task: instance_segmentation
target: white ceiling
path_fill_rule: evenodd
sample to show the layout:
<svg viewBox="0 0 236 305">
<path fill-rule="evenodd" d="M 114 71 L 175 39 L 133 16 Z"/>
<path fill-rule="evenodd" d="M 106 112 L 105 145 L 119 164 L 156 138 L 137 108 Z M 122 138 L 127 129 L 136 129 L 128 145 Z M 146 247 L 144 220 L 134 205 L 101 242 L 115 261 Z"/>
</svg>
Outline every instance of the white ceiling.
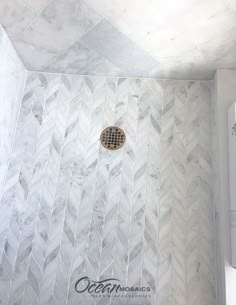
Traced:
<svg viewBox="0 0 236 305">
<path fill-rule="evenodd" d="M 218 68 L 236 68 L 236 0 L 103 0 L 0 0 L 0 22 L 6 30 L 28 70 L 35 70 L 79 74 L 112 75 L 150 77 L 188 79 L 208 79 L 213 77 L 214 71 Z"/>
</svg>

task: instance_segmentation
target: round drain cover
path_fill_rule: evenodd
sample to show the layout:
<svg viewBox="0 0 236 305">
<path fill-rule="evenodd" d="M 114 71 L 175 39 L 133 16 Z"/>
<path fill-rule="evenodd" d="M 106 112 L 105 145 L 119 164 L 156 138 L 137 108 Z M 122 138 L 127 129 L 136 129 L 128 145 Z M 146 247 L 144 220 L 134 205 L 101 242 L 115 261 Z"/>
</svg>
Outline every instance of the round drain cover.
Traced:
<svg viewBox="0 0 236 305">
<path fill-rule="evenodd" d="M 103 130 L 101 134 L 100 139 L 101 142 L 104 147 L 109 150 L 116 150 L 120 148 L 124 145 L 126 138 L 124 131 L 118 127 L 112 126 L 110 126 Z"/>
</svg>

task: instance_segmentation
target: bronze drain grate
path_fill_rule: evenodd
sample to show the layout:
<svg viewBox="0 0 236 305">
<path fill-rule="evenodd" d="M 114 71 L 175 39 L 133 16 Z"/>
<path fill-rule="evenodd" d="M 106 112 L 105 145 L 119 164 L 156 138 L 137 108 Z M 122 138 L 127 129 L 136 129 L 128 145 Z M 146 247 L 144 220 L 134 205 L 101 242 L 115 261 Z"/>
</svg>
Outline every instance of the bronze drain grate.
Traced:
<svg viewBox="0 0 236 305">
<path fill-rule="evenodd" d="M 124 131 L 118 127 L 112 126 L 110 126 L 102 131 L 100 138 L 100 140 L 102 144 L 106 149 L 111 150 L 116 150 L 120 148 L 124 145 L 126 138 Z"/>
</svg>

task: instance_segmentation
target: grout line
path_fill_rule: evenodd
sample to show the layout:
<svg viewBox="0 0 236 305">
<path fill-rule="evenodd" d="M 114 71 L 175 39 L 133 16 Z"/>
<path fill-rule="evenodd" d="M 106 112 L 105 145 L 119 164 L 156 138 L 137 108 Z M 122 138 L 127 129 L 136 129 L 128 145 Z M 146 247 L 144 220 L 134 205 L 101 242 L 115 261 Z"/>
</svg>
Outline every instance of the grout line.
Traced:
<svg viewBox="0 0 236 305">
<path fill-rule="evenodd" d="M 32 23 L 31 21 L 28 25 L 19 36 L 16 37 L 16 41 L 20 39 L 23 35 L 31 26 L 36 20 L 39 16 L 40 15 L 36 15 L 34 19 L 33 18 Z"/>
<path fill-rule="evenodd" d="M 101 19 L 98 21 L 87 30 L 81 35 L 79 39 L 80 39 L 86 35 L 92 30 L 100 23 L 104 20 L 104 16 L 97 12 L 99 15 Z"/>
<path fill-rule="evenodd" d="M 40 72 L 44 72 L 47 67 L 49 67 L 49 65 L 55 61 L 56 61 L 57 58 L 62 55 L 66 53 L 66 50 L 67 52 L 70 48 L 70 47 L 67 49 L 63 49 L 63 50 L 58 52 L 57 54 L 56 52 L 56 56 L 51 59 L 48 64 L 43 65 Z M 72 47 L 74 44 L 71 46 Z"/>
<path fill-rule="evenodd" d="M 19 71 L 23 69 L 26 71 L 29 71 L 26 68 L 24 63 L 23 62 L 21 57 L 18 53 L 18 52 L 13 44 L 14 38 L 13 40 L 11 39 L 10 38 L 7 33 L 5 29 L 3 28 L 1 24 L 0 25 L 0 30 L 2 30 L 4 35 L 5 38 L 6 36 L 7 45 L 8 43 L 13 51 L 14 49 L 15 54 L 17 58 L 17 59 L 21 65 L 21 67 L 19 66 L 16 71 Z"/>
<path fill-rule="evenodd" d="M 123 35 L 132 42 L 140 49 L 155 61 L 157 62 L 157 64 L 159 63 L 157 58 L 151 53 L 143 48 L 136 40 L 130 37 L 125 33 L 122 30 L 119 25 L 115 24 L 108 16 L 106 16 L 98 9 L 92 4 L 91 4 L 90 0 L 83 0 L 85 1 L 98 13 L 103 16 L 105 17 L 103 18 L 107 21 L 114 27 Z"/>
<path fill-rule="evenodd" d="M 82 45 L 91 51 L 92 51 L 102 58 L 106 61 L 113 66 L 115 66 L 113 67 L 119 69 L 120 72 L 122 72 L 119 67 L 115 65 L 115 64 L 111 62 L 106 58 L 102 55 L 97 52 L 96 50 L 92 49 L 88 46 L 83 43 L 84 42 L 79 41 Z"/>
<path fill-rule="evenodd" d="M 53 62 L 60 56 L 64 54 L 72 47 L 77 43 L 79 42 L 80 43 L 84 46 L 86 47 L 85 45 L 80 42 L 80 39 L 85 35 L 91 30 L 95 27 L 104 19 L 102 15 L 101 18 L 103 19 L 101 19 L 89 29 L 83 34 L 82 35 L 79 39 L 67 48 L 62 50 L 55 54 L 58 54 L 50 60 L 48 64 L 46 64 L 42 67 L 42 71 L 43 71 Z M 93 50 L 91 49 L 87 47 L 88 49 Z"/>
<path fill-rule="evenodd" d="M 22 1 L 20 0 L 16 0 L 25 7 L 32 11 L 33 12 L 37 15 L 39 14 L 32 8 Z"/>
<path fill-rule="evenodd" d="M 38 13 L 37 14 L 37 15 L 27 27 L 23 31 L 16 39 L 17 40 L 21 38 L 24 34 L 32 25 L 40 16 L 48 7 L 53 0 L 49 0 L 48 4 Z M 18 1 L 20 0 L 16 0 Z"/>
<path fill-rule="evenodd" d="M 58 72 L 51 72 L 32 70 L 26 70 L 31 73 L 36 73 L 41 74 L 39 73 L 45 74 L 64 75 L 72 76 L 76 77 L 90 77 L 94 78 L 99 77 L 103 78 L 116 79 L 125 79 L 123 78 L 130 79 L 141 79 L 139 80 L 146 79 L 150 79 L 160 81 L 201 81 L 206 82 L 214 80 L 214 76 L 213 78 L 202 79 L 198 78 L 199 79 L 193 78 L 186 79 L 168 78 L 162 78 L 147 76 L 149 77 L 123 76 L 117 76 L 101 75 L 83 74 L 62 73 Z M 216 70 L 222 70 L 223 68 L 219 69 Z"/>
<path fill-rule="evenodd" d="M 101 57 L 106 61 L 115 67 L 119 70 L 118 73 L 121 72 L 120 68 L 111 62 L 106 58 L 93 49 L 90 48 L 82 42 L 80 40 L 90 32 L 94 28 L 105 19 L 108 22 L 123 35 L 132 42 L 141 50 L 154 60 L 157 64 L 152 68 L 154 69 L 158 68 L 160 66 L 160 62 L 148 52 L 137 44 L 135 41 L 121 31 L 121 29 L 116 25 L 114 25 L 112 21 L 108 18 L 103 16 L 104 15 L 87 0 L 87 4 L 96 11 L 101 18 L 101 19 L 90 28 L 82 34 L 78 41 L 77 41 L 68 48 L 61 51 L 57 53 L 55 57 L 54 57 L 46 64 L 41 68 L 41 72 L 44 72 L 47 67 L 52 63 L 61 55 L 66 54 L 66 53 L 74 44 L 78 42 Z M 42 13 L 49 5 L 53 0 L 50 0 L 48 4 L 34 19 L 31 23 L 18 37 L 18 39 L 20 38 Z M 138 78 L 142 78 L 142 77 L 136 76 L 124 76 L 120 75 L 118 76 L 112 76 L 110 77 L 115 77 Z M 207 59 L 207 57 L 205 53 L 196 46 L 195 46 L 198 51 Z M 81 74 L 61 73 L 62 74 L 80 75 Z M 153 76 L 146 76 L 148 77 L 144 77 L 145 78 L 153 78 Z M 108 76 L 106 75 L 98 75 L 101 76 Z"/>
<path fill-rule="evenodd" d="M 147 56 L 152 58 L 156 63 L 156 65 L 151 69 L 154 69 L 158 67 L 160 67 L 160 62 L 151 55 L 144 49 L 141 47 L 135 42 L 131 39 L 125 34 L 116 26 L 105 17 L 103 17 L 103 18 L 97 25 L 103 21 L 104 20 L 111 24 L 118 32 L 124 36 L 133 43 L 135 44 L 135 45 L 139 50 L 145 52 Z M 92 28 L 82 36 L 81 35 L 80 40 L 79 42 L 87 48 L 91 50 L 104 59 L 115 67 L 117 68 L 122 72 L 120 68 L 116 64 L 112 63 L 109 59 L 106 58 L 98 52 L 98 51 L 91 48 L 81 41 L 81 39 L 87 35 L 93 28 Z M 101 13 L 97 11 L 100 15 L 101 15 Z M 94 6 L 93 8 L 95 9 Z"/>
<path fill-rule="evenodd" d="M 44 70 L 50 66 L 51 62 L 52 63 L 62 55 L 67 53 L 70 48 L 73 48 L 74 45 L 78 43 L 80 44 L 91 52 L 95 53 L 96 55 L 100 57 L 110 65 L 114 67 L 112 68 L 118 69 L 117 73 L 119 74 L 122 73 L 122 72 L 119 67 L 118 67 L 114 64 L 111 62 L 106 58 L 93 49 L 92 49 L 84 44 L 84 43 L 79 40 L 78 40 L 67 49 L 64 50 L 60 52 L 58 52 L 58 55 L 53 58 L 48 64 L 43 66 L 42 69 L 43 70 L 38 72 L 48 72 Z M 71 72 L 71 75 L 80 75 L 80 74 L 72 74 Z M 61 73 L 59 72 L 49 72 L 52 73 Z M 86 74 L 81 74 L 82 77 L 82 75 L 88 75 Z M 159 66 L 155 66 L 154 68 L 158 67 Z M 69 73 L 65 73 L 63 74 L 67 74 Z"/>
</svg>

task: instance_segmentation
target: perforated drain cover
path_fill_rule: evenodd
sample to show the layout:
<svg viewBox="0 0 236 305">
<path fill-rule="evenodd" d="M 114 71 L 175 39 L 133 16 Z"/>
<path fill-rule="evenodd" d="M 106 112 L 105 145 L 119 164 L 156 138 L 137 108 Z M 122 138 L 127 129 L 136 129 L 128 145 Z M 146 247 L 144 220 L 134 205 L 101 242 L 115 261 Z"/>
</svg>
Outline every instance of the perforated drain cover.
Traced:
<svg viewBox="0 0 236 305">
<path fill-rule="evenodd" d="M 112 126 L 110 126 L 102 131 L 100 138 L 100 140 L 102 144 L 106 149 L 111 150 L 116 150 L 120 148 L 124 145 L 126 138 L 124 131 L 118 127 Z"/>
</svg>

